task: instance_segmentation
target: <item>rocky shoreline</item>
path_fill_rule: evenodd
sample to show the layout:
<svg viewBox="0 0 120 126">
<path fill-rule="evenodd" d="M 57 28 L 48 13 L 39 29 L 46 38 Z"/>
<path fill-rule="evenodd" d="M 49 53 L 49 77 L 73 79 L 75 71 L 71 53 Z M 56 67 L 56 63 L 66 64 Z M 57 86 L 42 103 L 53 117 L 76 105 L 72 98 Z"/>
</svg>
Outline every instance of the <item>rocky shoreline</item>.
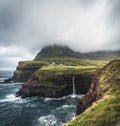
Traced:
<svg viewBox="0 0 120 126">
<path fill-rule="evenodd" d="M 49 86 L 43 86 L 42 81 L 43 80 L 40 80 L 34 76 L 32 76 L 32 77 L 28 82 L 23 84 L 21 89 L 16 93 L 16 96 L 21 96 L 23 98 L 34 96 L 48 97 L 53 98 L 58 98 L 72 94 L 72 77 L 73 75 L 58 75 L 58 76 L 47 78 L 47 81 L 45 81 L 53 84 Z M 76 92 L 78 94 L 86 94 L 88 92 L 90 85 L 92 81 L 93 75 L 87 74 L 89 75 L 74 75 L 75 78 L 75 82 Z"/>
</svg>

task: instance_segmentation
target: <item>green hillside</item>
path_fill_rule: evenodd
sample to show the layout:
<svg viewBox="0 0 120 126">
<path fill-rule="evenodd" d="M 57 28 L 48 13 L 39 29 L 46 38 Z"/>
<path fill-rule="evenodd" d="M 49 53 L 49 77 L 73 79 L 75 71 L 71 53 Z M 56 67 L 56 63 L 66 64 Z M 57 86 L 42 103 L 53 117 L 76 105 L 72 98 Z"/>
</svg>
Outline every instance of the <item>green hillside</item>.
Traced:
<svg viewBox="0 0 120 126">
<path fill-rule="evenodd" d="M 83 104 L 87 98 L 87 97 L 92 98 L 92 97 L 96 97 L 97 101 L 92 104 L 92 106 L 87 109 L 83 113 L 78 116 L 73 120 L 63 125 L 66 126 L 119 126 L 120 124 L 120 60 L 117 61 L 114 61 L 112 62 L 106 66 L 99 72 L 98 73 L 92 84 L 91 88 L 88 93 L 83 99 L 85 99 L 84 100 Z M 102 96 L 100 99 L 101 91 L 102 92 Z"/>
</svg>

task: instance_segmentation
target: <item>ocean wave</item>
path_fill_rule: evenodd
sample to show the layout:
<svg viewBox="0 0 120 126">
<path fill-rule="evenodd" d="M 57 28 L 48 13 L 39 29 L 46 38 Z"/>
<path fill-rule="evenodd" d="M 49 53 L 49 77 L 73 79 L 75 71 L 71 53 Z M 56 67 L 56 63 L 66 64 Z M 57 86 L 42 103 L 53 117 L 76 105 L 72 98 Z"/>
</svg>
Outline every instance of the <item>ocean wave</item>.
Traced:
<svg viewBox="0 0 120 126">
<path fill-rule="evenodd" d="M 64 96 L 60 98 L 44 98 L 45 103 L 46 102 L 56 100 L 62 100 L 67 98 L 69 96 Z"/>
<path fill-rule="evenodd" d="M 80 98 L 84 96 L 83 94 L 81 95 L 75 95 L 71 94 L 71 95 L 64 96 L 60 98 L 51 98 L 47 97 L 49 98 L 44 98 L 45 103 L 46 102 L 56 100 L 63 100 L 69 98 Z"/>
<path fill-rule="evenodd" d="M 0 102 L 12 102 L 20 99 L 20 97 L 16 97 L 14 94 L 11 94 L 7 95 L 5 99 L 0 100 Z"/>
<path fill-rule="evenodd" d="M 48 116 L 43 116 L 38 119 L 39 125 L 40 126 L 61 126 L 62 124 L 62 122 L 58 122 L 57 118 L 53 115 L 46 115 Z"/>
<path fill-rule="evenodd" d="M 75 108 L 75 106 L 73 105 L 64 105 L 62 106 L 57 108 L 57 110 L 66 109 L 71 108 Z"/>
</svg>

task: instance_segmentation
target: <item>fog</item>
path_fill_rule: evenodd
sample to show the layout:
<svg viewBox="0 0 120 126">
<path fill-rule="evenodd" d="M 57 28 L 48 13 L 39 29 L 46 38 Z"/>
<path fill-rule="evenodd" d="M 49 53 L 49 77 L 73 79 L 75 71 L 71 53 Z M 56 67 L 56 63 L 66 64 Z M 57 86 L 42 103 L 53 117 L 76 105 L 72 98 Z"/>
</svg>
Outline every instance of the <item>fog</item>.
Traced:
<svg viewBox="0 0 120 126">
<path fill-rule="evenodd" d="M 120 25 L 120 0 L 33 0 L 19 0 L 21 1 L 15 0 L 0 0 L 0 58 L 1 56 L 0 62 L 1 62 L 0 66 L 6 65 L 15 66 L 19 60 L 29 60 L 33 59 L 36 53 L 40 51 L 43 47 L 47 45 L 58 44 L 66 45 L 74 50 L 82 52 L 88 52 L 102 50 L 116 50 L 120 49 L 120 41 L 119 43 L 120 37 L 119 33 Z M 5 63 L 9 61 L 9 63 Z"/>
</svg>

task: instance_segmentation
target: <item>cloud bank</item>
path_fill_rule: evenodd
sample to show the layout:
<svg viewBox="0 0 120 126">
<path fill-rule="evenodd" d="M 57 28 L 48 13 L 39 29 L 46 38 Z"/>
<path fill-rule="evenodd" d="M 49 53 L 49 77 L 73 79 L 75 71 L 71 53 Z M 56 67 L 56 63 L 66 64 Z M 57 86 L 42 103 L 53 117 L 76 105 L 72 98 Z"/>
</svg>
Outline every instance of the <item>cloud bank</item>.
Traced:
<svg viewBox="0 0 120 126">
<path fill-rule="evenodd" d="M 47 45 L 56 44 L 60 44 L 67 45 L 76 51 L 85 52 L 101 50 L 113 50 L 120 49 L 120 41 L 119 43 L 120 37 L 119 33 L 120 25 L 120 1 L 118 0 L 60 0 L 19 0 L 21 1 L 15 0 L 0 0 L 0 55 L 4 60 L 10 58 L 11 60 L 15 59 L 16 63 L 20 59 L 32 59 L 35 54 L 43 47 Z"/>
</svg>

